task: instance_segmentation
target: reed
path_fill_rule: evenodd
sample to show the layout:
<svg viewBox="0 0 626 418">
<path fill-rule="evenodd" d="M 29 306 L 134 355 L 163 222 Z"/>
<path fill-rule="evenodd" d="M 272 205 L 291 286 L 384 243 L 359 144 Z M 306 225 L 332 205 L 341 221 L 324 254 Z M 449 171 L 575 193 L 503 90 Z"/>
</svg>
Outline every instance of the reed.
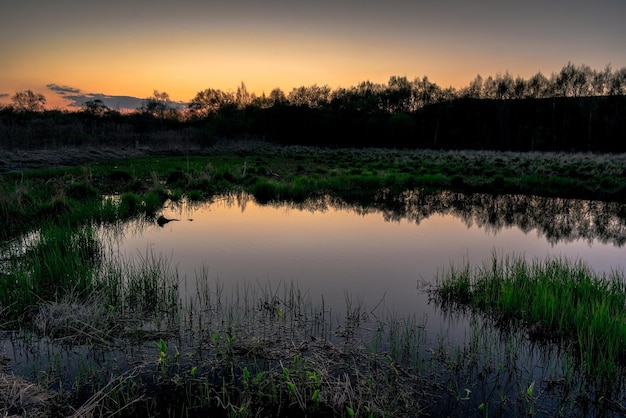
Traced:
<svg viewBox="0 0 626 418">
<path fill-rule="evenodd" d="M 17 252 L 10 259 L 9 271 L 4 279 L 0 281 L 0 304 L 9 308 L 8 316 L 15 318 L 29 312 L 27 307 L 42 301 L 46 301 L 62 298 L 67 292 L 83 293 L 88 292 L 93 284 L 95 270 L 102 261 L 102 248 L 92 228 L 88 226 L 71 229 L 50 224 L 31 235 L 22 247 L 14 246 L 12 251 Z"/>
<path fill-rule="evenodd" d="M 610 275 L 597 275 L 580 261 L 574 262 L 562 258 L 526 261 L 520 256 L 499 256 L 495 254 L 490 263 L 474 269 L 466 265 L 460 268 L 452 268 L 438 277 L 435 293 L 440 303 L 468 306 L 479 310 L 500 323 L 523 327 L 531 338 L 547 342 L 557 342 L 574 350 L 586 372 L 603 380 L 610 380 L 619 375 L 626 360 L 623 354 L 626 349 L 626 329 L 623 325 L 626 320 L 624 309 L 626 302 L 626 289 L 623 275 L 616 272 Z"/>
</svg>

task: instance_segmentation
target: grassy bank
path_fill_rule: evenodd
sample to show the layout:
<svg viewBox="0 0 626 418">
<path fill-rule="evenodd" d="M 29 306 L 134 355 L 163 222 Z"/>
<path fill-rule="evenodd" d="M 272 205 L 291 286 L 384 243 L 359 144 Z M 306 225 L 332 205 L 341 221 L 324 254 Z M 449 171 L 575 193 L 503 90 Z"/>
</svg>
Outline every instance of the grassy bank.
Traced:
<svg viewBox="0 0 626 418">
<path fill-rule="evenodd" d="M 306 198 L 328 194 L 350 201 L 370 202 L 382 188 L 398 192 L 415 188 L 446 189 L 466 192 L 511 193 L 624 202 L 626 198 L 626 156 L 552 153 L 504 153 L 473 151 L 408 151 L 381 149 L 338 149 L 295 147 L 280 147 L 261 144 L 245 145 L 207 149 L 202 155 L 180 152 L 176 155 L 107 160 L 59 168 L 35 169 L 5 173 L 0 178 L 0 215 L 4 222 L 3 239 L 33 228 L 43 220 L 53 219 L 62 222 L 99 218 L 105 220 L 142 211 L 151 214 L 166 198 L 178 199 L 184 196 L 194 199 L 206 199 L 216 193 L 241 190 L 252 193 L 260 201 L 285 200 L 302 201 Z M 115 214 L 101 206 L 100 195 L 124 194 L 125 213 Z"/>
</svg>

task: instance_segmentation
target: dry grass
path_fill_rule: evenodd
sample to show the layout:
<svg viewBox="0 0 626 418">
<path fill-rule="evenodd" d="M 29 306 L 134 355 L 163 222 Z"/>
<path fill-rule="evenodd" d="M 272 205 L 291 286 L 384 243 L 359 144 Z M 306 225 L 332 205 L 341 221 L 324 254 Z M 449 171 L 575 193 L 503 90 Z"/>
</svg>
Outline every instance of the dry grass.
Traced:
<svg viewBox="0 0 626 418">
<path fill-rule="evenodd" d="M 24 378 L 15 376 L 7 373 L 0 373 L 0 416 L 5 417 L 47 417 L 51 416 L 58 396 L 55 392 L 50 391 L 38 385 L 28 382 Z"/>
<path fill-rule="evenodd" d="M 143 396 L 139 396 L 129 400 L 121 405 L 117 400 L 117 394 L 122 390 L 127 382 L 135 378 L 139 372 L 141 368 L 134 368 L 126 372 L 119 376 L 111 376 L 109 382 L 103 387 L 92 395 L 92 396 L 70 415 L 71 418 L 84 418 L 99 417 L 104 418 L 117 416 L 126 409 L 131 407 L 136 403 L 143 401 Z"/>
<path fill-rule="evenodd" d="M 115 335 L 118 324 L 111 319 L 109 321 L 109 316 L 105 308 L 94 301 L 88 302 L 80 301 L 66 297 L 63 302 L 49 302 L 39 306 L 39 311 L 34 320 L 34 324 L 41 334 L 54 338 L 61 339 L 74 343 L 92 343 L 105 342 Z"/>
</svg>

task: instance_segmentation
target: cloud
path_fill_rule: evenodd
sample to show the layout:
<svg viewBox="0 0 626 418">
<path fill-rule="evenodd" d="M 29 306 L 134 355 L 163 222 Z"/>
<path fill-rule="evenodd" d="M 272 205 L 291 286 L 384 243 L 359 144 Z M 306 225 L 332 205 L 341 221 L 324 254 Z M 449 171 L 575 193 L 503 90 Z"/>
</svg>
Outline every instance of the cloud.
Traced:
<svg viewBox="0 0 626 418">
<path fill-rule="evenodd" d="M 129 96 L 117 96 L 107 95 L 100 93 L 88 93 L 84 94 L 65 95 L 64 99 L 69 100 L 68 107 L 83 107 L 86 102 L 90 101 L 99 100 L 110 109 L 117 110 L 134 110 L 141 107 L 145 99 Z"/>
<path fill-rule="evenodd" d="M 60 95 L 68 102 L 67 105 L 70 108 L 82 108 L 87 101 L 99 100 L 110 109 L 122 111 L 129 110 L 135 110 L 141 108 L 147 98 L 119 95 L 108 95 L 101 93 L 81 93 L 81 89 L 67 86 L 62 86 L 51 82 L 47 87 Z M 168 107 L 179 110 L 183 110 L 188 104 L 184 102 L 167 101 Z"/>
<path fill-rule="evenodd" d="M 135 110 L 142 107 L 146 99 L 132 96 L 114 95 L 108 95 L 100 93 L 84 93 L 86 94 L 64 95 L 64 99 L 69 100 L 68 107 L 83 107 L 87 101 L 99 100 L 110 109 L 123 111 L 124 110 Z M 168 101 L 167 105 L 172 108 L 183 110 L 187 105 L 188 103 Z"/>
<path fill-rule="evenodd" d="M 61 95 L 64 95 L 68 93 L 80 93 L 80 89 L 73 88 L 68 86 L 61 86 L 54 83 L 50 83 L 46 85 L 47 88 Z"/>
<path fill-rule="evenodd" d="M 10 96 L 10 94 L 8 93 L 0 93 L 0 99 L 2 98 L 6 98 Z"/>
</svg>

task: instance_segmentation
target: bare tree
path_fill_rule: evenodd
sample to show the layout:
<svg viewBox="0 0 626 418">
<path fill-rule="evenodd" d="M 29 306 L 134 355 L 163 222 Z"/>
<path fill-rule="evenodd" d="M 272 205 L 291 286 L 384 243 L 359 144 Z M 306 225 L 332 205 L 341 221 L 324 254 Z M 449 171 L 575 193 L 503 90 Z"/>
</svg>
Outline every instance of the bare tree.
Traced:
<svg viewBox="0 0 626 418">
<path fill-rule="evenodd" d="M 291 104 L 297 106 L 307 106 L 313 108 L 320 107 L 326 105 L 330 102 L 331 90 L 329 86 L 325 85 L 320 87 L 315 84 L 308 87 L 302 86 L 298 88 L 294 88 L 288 95 L 288 99 Z"/>
<path fill-rule="evenodd" d="M 91 100 L 84 103 L 84 108 L 85 112 L 91 115 L 96 116 L 102 116 L 106 114 L 110 109 L 105 105 L 103 101 L 99 99 Z"/>
<path fill-rule="evenodd" d="M 527 97 L 537 99 L 546 97 L 548 95 L 549 87 L 549 82 L 548 78 L 544 76 L 541 72 L 539 72 L 530 78 L 527 84 Z"/>
<path fill-rule="evenodd" d="M 461 95 L 468 98 L 479 99 L 483 97 L 483 78 L 478 73 L 477 76 L 470 82 L 469 86 L 461 90 Z"/>
<path fill-rule="evenodd" d="M 39 93 L 35 93 L 31 90 L 26 90 L 14 93 L 16 94 L 11 98 L 14 109 L 21 111 L 29 111 L 33 112 L 38 111 L 43 111 L 45 107 L 46 101 L 45 96 Z"/>
<path fill-rule="evenodd" d="M 242 109 L 251 104 L 256 97 L 253 93 L 249 93 L 246 86 L 244 82 L 242 81 L 240 86 L 238 86 L 235 97 L 235 101 L 239 109 Z"/>
<path fill-rule="evenodd" d="M 626 94 L 626 67 L 624 67 L 619 70 L 615 71 L 611 77 L 610 83 L 609 94 L 612 95 L 622 95 Z"/>
<path fill-rule="evenodd" d="M 213 89 L 209 88 L 197 93 L 195 97 L 188 103 L 188 108 L 192 113 L 200 115 L 206 115 L 214 113 L 217 113 L 222 106 L 229 105 L 235 103 L 235 98 L 231 93 L 227 93 L 217 89 Z"/>
</svg>

